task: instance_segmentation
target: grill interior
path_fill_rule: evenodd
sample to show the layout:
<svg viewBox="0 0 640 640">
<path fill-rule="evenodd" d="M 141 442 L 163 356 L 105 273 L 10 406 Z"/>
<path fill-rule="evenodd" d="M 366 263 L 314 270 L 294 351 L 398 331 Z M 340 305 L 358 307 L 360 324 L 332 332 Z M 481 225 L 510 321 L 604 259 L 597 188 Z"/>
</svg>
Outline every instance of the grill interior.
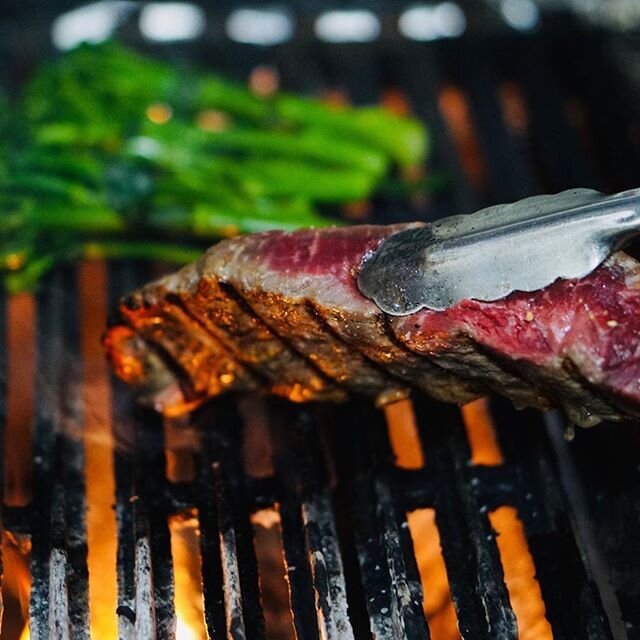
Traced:
<svg viewBox="0 0 640 640">
<path fill-rule="evenodd" d="M 32 638 L 262 638 L 452 638 L 487 638 L 631 638 L 640 636 L 640 473 L 637 425 L 608 425 L 575 433 L 558 413 L 519 412 L 497 398 L 460 409 L 419 398 L 385 413 L 356 398 L 345 406 L 295 406 L 275 400 L 227 396 L 198 411 L 189 424 L 163 424 L 157 416 L 136 407 L 125 386 L 109 377 L 97 343 L 108 311 L 120 296 L 157 274 L 162 266 L 122 262 L 61 268 L 46 279 L 36 294 L 1 299 L 0 423 L 4 430 L 4 503 L 2 508 L 5 612 L 2 638 L 21 637 L 20 605 L 27 605 Z M 409 108 L 429 124 L 434 146 L 429 169 L 447 173 L 452 188 L 427 202 L 376 201 L 369 209 L 367 220 L 387 222 L 467 212 L 486 204 L 583 185 L 610 191 L 633 187 L 638 159 L 637 102 L 621 61 L 632 59 L 633 42 L 576 27 L 565 32 L 565 16 L 540 33 L 422 44 L 389 40 L 375 46 L 299 43 L 264 50 L 236 45 L 224 50 L 229 73 L 245 78 L 258 62 L 275 68 L 285 89 L 336 91 L 355 103 L 378 102 Z M 510 574 L 528 575 L 528 588 L 516 585 Z M 16 587 L 27 568 L 32 588 Z"/>
</svg>

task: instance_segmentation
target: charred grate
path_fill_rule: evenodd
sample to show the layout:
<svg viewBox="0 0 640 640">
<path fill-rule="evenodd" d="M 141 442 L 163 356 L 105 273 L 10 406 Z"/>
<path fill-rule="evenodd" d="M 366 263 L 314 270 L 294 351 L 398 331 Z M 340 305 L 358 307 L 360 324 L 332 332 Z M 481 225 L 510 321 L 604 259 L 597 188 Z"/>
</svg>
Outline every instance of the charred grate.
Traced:
<svg viewBox="0 0 640 640">
<path fill-rule="evenodd" d="M 267 427 L 260 427 L 236 398 L 224 398 L 199 412 L 185 428 L 196 440 L 182 473 L 170 473 L 171 437 L 156 416 L 135 407 L 127 390 L 115 380 L 107 391 L 90 386 L 78 308 L 87 304 L 76 270 L 62 269 L 48 279 L 36 296 L 37 327 L 35 401 L 31 442 L 32 498 L 26 505 L 2 507 L 5 535 L 29 541 L 31 580 L 29 615 L 33 638 L 101 638 L 92 611 L 90 516 L 95 506 L 86 463 L 100 453 L 82 429 L 95 420 L 91 392 L 109 404 L 111 418 L 98 435 L 109 441 L 102 451 L 113 478 L 113 494 L 103 511 L 118 537 L 114 581 L 113 624 L 119 638 L 189 638 L 179 626 L 171 524 L 177 516 L 195 518 L 200 533 L 194 554 L 200 571 L 204 623 L 209 637 L 258 638 L 268 633 L 269 621 L 252 519 L 259 511 L 277 510 L 293 633 L 298 638 L 427 638 L 431 635 L 422 607 L 432 585 L 422 582 L 415 550 L 421 545 L 409 527 L 410 513 L 433 509 L 459 632 L 464 638 L 516 638 L 518 630 L 491 515 L 504 506 L 518 510 L 553 638 L 632 638 L 640 635 L 640 568 L 637 551 L 640 516 L 639 442 L 633 428 L 612 425 L 579 434 L 571 445 L 564 441 L 560 416 L 515 411 L 504 402 L 491 400 L 490 411 L 502 460 L 493 464 L 473 462 L 473 438 L 459 410 L 418 398 L 414 401 L 421 465 L 395 465 L 391 430 L 382 413 L 357 400 L 343 407 L 296 407 L 272 400 L 266 404 Z M 608 123 L 616 95 L 603 100 L 591 79 L 607 76 L 600 39 L 543 42 L 531 40 L 413 46 L 385 50 L 354 48 L 346 66 L 343 46 L 282 52 L 266 61 L 276 65 L 286 86 L 323 86 L 327 77 L 356 101 L 376 99 L 389 81 L 401 88 L 415 112 L 432 124 L 435 168 L 445 168 L 453 178 L 452 194 L 434 203 L 432 215 L 475 209 L 484 203 L 580 185 L 616 190 L 630 186 L 638 147 L 609 140 L 607 131 L 584 129 L 590 123 Z M 95 290 L 114 301 L 152 275 L 146 265 L 110 264 L 107 287 Z M 268 441 L 271 467 L 254 474 L 247 466 L 247 451 L 256 438 Z M 0 426 L 5 427 L 8 361 L 15 353 L 5 347 L 0 350 Z M 375 221 L 417 215 L 380 201 L 372 213 Z M 526 120 L 509 118 L 509 100 L 527 104 Z M 617 114 L 614 129 L 622 135 L 632 124 L 632 114 Z M 565 106 L 569 96 L 584 116 L 572 123 Z M 473 124 L 472 130 L 456 130 L 461 108 Z M 5 468 L 17 465 L 8 448 L 2 458 Z M 0 341 L 7 346 L 7 322 L 0 322 Z M 11 301 L 0 299 L 0 311 L 6 319 Z M 622 153 L 628 169 L 618 172 Z"/>
<path fill-rule="evenodd" d="M 533 411 L 516 413 L 505 402 L 493 401 L 491 407 L 504 462 L 496 465 L 473 464 L 468 433 L 459 410 L 418 398 L 414 403 L 424 465 L 409 469 L 396 466 L 383 413 L 358 400 L 341 407 L 298 407 L 274 400 L 267 402 L 274 473 L 259 479 L 247 473 L 242 457 L 248 431 L 233 398 L 224 398 L 203 409 L 194 418 L 200 443 L 195 454 L 195 477 L 186 483 L 168 479 L 165 433 L 157 416 L 134 406 L 127 388 L 113 381 L 115 505 L 117 528 L 117 624 L 119 638 L 177 638 L 174 575 L 168 520 L 176 515 L 197 509 L 205 624 L 210 637 L 258 638 L 266 633 L 250 514 L 276 504 L 280 514 L 284 557 L 296 638 L 430 638 L 422 606 L 423 592 L 412 539 L 406 516 L 417 509 L 434 509 L 460 634 L 466 638 L 517 638 L 518 631 L 489 514 L 502 506 L 513 506 L 522 522 L 554 638 L 610 638 L 619 620 L 609 620 L 589 564 L 592 557 L 566 498 L 542 415 Z M 84 449 L 77 433 L 64 431 L 56 420 L 64 393 L 40 389 L 35 419 L 33 501 L 27 507 L 4 509 L 5 529 L 31 538 L 31 575 L 30 621 L 32 637 L 89 638 L 90 622 L 88 586 Z M 66 271 L 55 274 L 36 300 L 41 326 L 38 349 L 40 376 L 52 366 L 70 396 L 73 375 L 60 367 L 76 343 L 74 273 Z M 136 270 L 125 264 L 111 267 L 113 295 L 133 286 Z M 630 638 L 634 635 L 638 599 L 627 592 L 613 611 L 624 615 Z"/>
</svg>

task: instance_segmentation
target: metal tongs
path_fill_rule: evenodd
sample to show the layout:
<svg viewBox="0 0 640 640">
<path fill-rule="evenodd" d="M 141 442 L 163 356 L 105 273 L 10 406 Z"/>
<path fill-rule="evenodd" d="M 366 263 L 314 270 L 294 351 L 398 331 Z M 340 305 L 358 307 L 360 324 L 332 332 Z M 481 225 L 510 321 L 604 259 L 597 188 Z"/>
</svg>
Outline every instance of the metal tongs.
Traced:
<svg viewBox="0 0 640 640">
<path fill-rule="evenodd" d="M 408 228 L 387 238 L 365 262 L 358 277 L 358 285 L 362 293 L 373 300 L 381 310 L 392 315 L 407 315 L 423 309 L 443 310 L 465 299 L 496 301 L 515 291 L 529 292 L 544 288 L 559 278 L 580 278 L 587 275 L 630 238 L 640 232 L 640 188 L 608 196 L 592 189 L 573 189 L 554 195 L 533 196 L 511 204 L 493 206 L 468 215 L 458 215 L 446 218 L 427 226 Z"/>
</svg>

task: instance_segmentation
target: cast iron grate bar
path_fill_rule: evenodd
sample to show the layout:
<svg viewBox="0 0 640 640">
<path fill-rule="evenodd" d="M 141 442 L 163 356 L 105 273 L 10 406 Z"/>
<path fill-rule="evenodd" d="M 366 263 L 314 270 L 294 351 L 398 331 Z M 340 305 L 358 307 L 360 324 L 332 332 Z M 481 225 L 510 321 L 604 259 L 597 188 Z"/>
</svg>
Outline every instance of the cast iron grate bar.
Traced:
<svg viewBox="0 0 640 640">
<path fill-rule="evenodd" d="M 119 630 L 140 639 L 148 637 L 169 639 L 174 637 L 176 625 L 172 558 L 167 518 L 170 512 L 165 466 L 164 440 L 161 419 L 152 411 L 135 408 L 129 390 L 117 383 L 114 387 L 114 435 L 123 445 L 116 453 L 114 460 L 114 471 L 117 482 L 118 559 L 125 563 L 125 570 L 118 570 L 118 602 Z M 111 291 L 115 301 L 134 285 L 150 278 L 150 272 L 143 268 L 128 269 L 125 265 L 115 265 L 111 271 Z M 129 418 L 126 423 L 119 422 L 125 415 Z"/>
<path fill-rule="evenodd" d="M 316 612 L 311 574 L 311 570 L 307 562 L 301 509 L 296 494 L 283 484 L 287 481 L 276 475 L 277 481 L 277 491 L 280 498 L 280 513 L 282 524 L 282 539 L 288 580 L 290 587 L 290 599 L 296 636 L 300 640 L 318 640 L 319 632 L 316 622 Z M 276 461 L 277 467 L 283 468 Z"/>
<path fill-rule="evenodd" d="M 117 603 L 118 633 L 121 638 L 136 638 L 153 637 L 155 633 L 155 624 L 153 608 L 153 596 L 148 528 L 143 510 L 139 507 L 135 479 L 135 437 L 137 426 L 144 420 L 143 411 L 133 403 L 130 392 L 121 381 L 112 377 L 112 410 L 113 414 L 112 429 L 115 444 L 114 459 L 114 473 L 116 489 L 116 522 L 118 539 L 117 552 Z M 131 264 L 113 263 L 109 271 L 109 306 L 114 309 L 118 299 L 144 281 L 144 271 Z"/>
<path fill-rule="evenodd" d="M 434 505 L 439 523 L 444 556 L 449 570 L 453 554 L 448 553 L 447 546 L 453 544 L 457 545 L 454 553 L 464 553 L 464 557 L 453 561 L 458 572 L 464 563 L 473 567 L 474 603 L 470 608 L 462 594 L 458 595 L 462 580 L 469 580 L 468 576 L 461 576 L 461 580 L 452 580 L 451 586 L 452 594 L 459 618 L 469 609 L 478 612 L 481 619 L 475 619 L 474 624 L 480 624 L 473 633 L 482 633 L 484 637 L 517 638 L 517 630 L 515 616 L 511 608 L 509 596 L 504 581 L 502 569 L 494 534 L 488 519 L 488 510 L 478 496 L 479 478 L 468 477 L 470 454 L 459 411 L 452 407 L 439 407 L 421 400 L 415 403 L 417 418 L 422 430 L 422 443 L 432 443 L 434 429 L 426 430 L 424 426 L 435 421 L 439 428 L 446 424 L 447 432 L 446 441 L 440 451 L 440 458 L 437 463 L 434 459 L 436 448 L 432 446 L 425 446 L 425 461 L 427 466 L 438 463 L 444 474 L 438 480 L 438 486 L 446 484 L 448 496 L 447 502 L 440 503 L 441 492 L 437 492 Z M 456 538 L 461 536 L 466 539 L 462 550 Z M 457 515 L 457 528 L 451 528 Z M 465 584 L 464 592 L 468 592 Z"/>
<path fill-rule="evenodd" d="M 56 476 L 61 479 L 64 504 L 63 525 L 65 529 L 66 570 L 66 583 L 69 611 L 70 636 L 74 639 L 82 640 L 89 638 L 88 573 L 87 565 L 86 502 L 84 476 L 85 461 L 83 443 L 80 437 L 85 411 L 90 411 L 92 407 L 84 407 L 81 400 L 80 341 L 80 330 L 78 314 L 78 290 L 75 270 L 68 268 L 61 271 L 61 280 L 54 285 L 64 291 L 61 302 L 63 308 L 62 323 L 54 328 L 63 341 L 63 358 L 55 362 L 56 399 L 59 404 L 57 421 L 63 419 L 66 426 L 56 437 Z"/>
<path fill-rule="evenodd" d="M 136 507 L 143 515 L 144 526 L 143 533 L 147 533 L 149 546 L 151 573 L 153 581 L 153 593 L 156 636 L 159 640 L 174 638 L 176 621 L 174 602 L 174 581 L 169 531 L 167 519 L 169 514 L 168 509 L 167 482 L 165 475 L 166 462 L 165 458 L 162 422 L 159 417 L 149 415 L 147 420 L 137 425 L 136 468 L 135 480 L 139 498 L 136 502 Z"/>
<path fill-rule="evenodd" d="M 355 636 L 349 619 L 345 580 L 331 502 L 324 471 L 317 452 L 322 450 L 318 437 L 316 423 L 309 409 L 293 411 L 282 403 L 271 402 L 271 414 L 275 417 L 273 426 L 275 445 L 276 476 L 283 492 L 292 494 L 285 502 L 294 504 L 300 515 L 303 533 L 303 544 L 306 554 L 304 573 L 308 569 L 313 591 L 315 619 L 307 619 L 306 624 L 311 628 L 318 629 L 321 638 L 350 640 Z"/>
<path fill-rule="evenodd" d="M 257 567 L 250 517 L 253 503 L 249 495 L 242 465 L 242 423 L 231 399 L 225 397 L 211 406 L 203 408 L 196 420 L 203 427 L 201 448 L 198 496 L 201 496 L 198 506 L 202 530 L 201 541 L 204 593 L 208 629 L 213 638 L 224 633 L 233 638 L 260 637 L 264 636 L 264 622 L 260 601 Z"/>
<path fill-rule="evenodd" d="M 57 382 L 55 375 L 64 356 L 62 339 L 63 333 L 63 291 L 61 273 L 57 272 L 44 281 L 36 298 L 37 307 L 36 398 L 33 438 L 33 494 L 31 574 L 33 586 L 31 590 L 30 609 L 31 634 L 36 639 L 49 637 L 51 627 L 64 637 L 68 637 L 69 631 L 65 583 L 66 552 L 64 548 L 63 495 L 60 480 L 55 477 L 56 446 L 55 425 L 58 410 L 54 403 L 59 394 L 50 392 Z M 58 600 L 55 607 L 52 595 L 52 587 Z"/>
<path fill-rule="evenodd" d="M 365 406 L 351 405 L 337 413 L 336 418 L 340 423 L 350 425 L 348 436 L 338 445 L 347 447 L 354 469 L 351 485 L 354 535 L 366 605 L 374 638 L 428 638 L 429 634 L 422 611 L 422 591 L 416 570 L 407 573 L 406 565 L 416 560 L 406 554 L 407 549 L 399 533 L 401 529 L 407 526 L 404 513 L 397 510 L 384 473 L 378 473 L 392 459 L 381 432 L 385 428 L 380 412 L 373 413 Z"/>
</svg>

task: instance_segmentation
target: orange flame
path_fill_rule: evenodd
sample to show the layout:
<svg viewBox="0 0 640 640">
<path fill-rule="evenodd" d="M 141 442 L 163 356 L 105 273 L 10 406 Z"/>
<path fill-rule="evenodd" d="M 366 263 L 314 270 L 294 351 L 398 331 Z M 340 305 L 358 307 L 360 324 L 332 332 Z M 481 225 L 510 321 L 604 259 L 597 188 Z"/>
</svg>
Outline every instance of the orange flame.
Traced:
<svg viewBox="0 0 640 640">
<path fill-rule="evenodd" d="M 407 520 L 414 545 L 416 560 L 423 588 L 423 608 L 428 621 L 431 638 L 435 640 L 456 640 L 460 637 L 445 564 L 442 556 L 439 533 L 435 521 L 435 509 L 419 509 L 407 514 Z"/>
<path fill-rule="evenodd" d="M 497 542 L 504 570 L 504 575 L 512 606 L 516 615 L 520 640 L 549 640 L 553 637 L 550 625 L 545 616 L 545 607 L 539 584 L 535 577 L 535 567 L 528 548 L 523 526 L 514 507 L 501 507 L 489 515 L 490 522 L 497 534 Z"/>
<path fill-rule="evenodd" d="M 494 466 L 502 464 L 504 460 L 496 438 L 493 421 L 489 411 L 489 406 L 486 398 L 481 398 L 463 406 L 461 410 L 471 450 L 471 464 Z"/>
<path fill-rule="evenodd" d="M 293 640 L 295 636 L 289 598 L 285 569 L 280 512 L 277 504 L 275 507 L 262 509 L 252 514 L 251 521 L 254 532 L 254 546 L 258 568 L 261 603 L 264 611 L 265 629 L 265 636 L 277 640 Z"/>
<path fill-rule="evenodd" d="M 171 549 L 173 559 L 175 590 L 175 602 L 177 623 L 176 630 L 176 640 L 206 640 L 207 636 L 204 619 L 204 609 L 199 548 L 199 535 L 197 511 L 171 518 L 169 522 Z"/>
<path fill-rule="evenodd" d="M 2 589 L 4 600 L 4 613 L 2 629 L 2 639 L 18 638 L 22 640 L 29 637 L 28 619 L 29 611 L 29 597 L 31 585 L 30 566 L 30 555 L 31 547 L 30 538 L 23 536 L 16 536 L 5 530 L 2 535 L 2 557 L 4 565 L 4 572 Z"/>
<path fill-rule="evenodd" d="M 11 451 L 11 455 L 5 457 L 5 472 L 4 503 L 13 506 L 23 506 L 29 503 L 31 496 L 31 449 L 34 409 L 34 395 L 36 332 L 36 309 L 34 297 L 26 292 L 10 297 L 8 301 L 7 318 L 7 346 L 0 344 L 0 348 L 7 348 L 8 358 L 7 420 L 3 445 L 3 451 Z M 5 530 L 2 535 L 2 554 L 4 565 L 3 588 L 4 603 L 0 601 L 0 612 L 5 605 L 2 638 L 29 638 L 28 614 L 31 580 L 29 567 L 30 557 L 30 539 L 15 536 Z"/>
<path fill-rule="evenodd" d="M 396 465 L 402 468 L 411 469 L 418 469 L 424 466 L 424 460 L 412 404 L 410 400 L 401 400 L 384 406 L 385 417 L 389 427 L 388 432 L 392 448 L 396 458 Z"/>
<path fill-rule="evenodd" d="M 195 480 L 196 472 L 194 453 L 198 448 L 199 438 L 197 430 L 189 423 L 184 424 L 185 417 L 181 418 L 165 418 L 164 427 L 166 454 L 166 474 L 169 482 L 190 482 Z"/>
<path fill-rule="evenodd" d="M 107 310 L 106 296 L 107 286 L 106 264 L 97 261 L 81 263 L 79 272 L 80 320 L 82 329 L 81 340 L 81 350 L 83 361 L 83 405 L 85 409 L 84 437 L 85 457 L 85 475 L 87 507 L 87 530 L 90 620 L 91 638 L 117 638 L 117 619 L 115 613 L 117 605 L 116 570 L 117 536 L 115 513 L 112 507 L 115 499 L 115 482 L 113 464 L 113 445 L 111 429 L 111 401 L 108 371 L 100 340 L 106 322 Z"/>
<path fill-rule="evenodd" d="M 545 617 L 545 609 L 539 585 L 535 578 L 535 567 L 529 551 L 523 527 L 514 508 L 502 507 L 490 514 L 490 522 L 498 535 L 497 542 L 504 571 L 505 580 L 518 625 L 519 637 L 527 640 L 552 638 L 550 626 Z M 433 640 L 454 640 L 460 637 L 456 623 L 456 617 L 449 586 L 433 509 L 418 509 L 407 515 L 424 594 L 423 606 Z M 461 407 L 471 451 L 471 463 L 479 465 L 499 465 L 505 462 L 496 435 L 487 400 L 481 399 Z M 405 401 L 385 408 L 390 440 L 399 467 L 414 469 L 423 466 L 422 451 L 411 403 Z"/>
<path fill-rule="evenodd" d="M 521 87 L 517 84 L 513 82 L 505 82 L 500 85 L 498 95 L 503 116 L 505 123 L 512 133 L 517 136 L 524 136 L 527 132 L 529 128 L 529 115 L 524 94 Z"/>
</svg>

